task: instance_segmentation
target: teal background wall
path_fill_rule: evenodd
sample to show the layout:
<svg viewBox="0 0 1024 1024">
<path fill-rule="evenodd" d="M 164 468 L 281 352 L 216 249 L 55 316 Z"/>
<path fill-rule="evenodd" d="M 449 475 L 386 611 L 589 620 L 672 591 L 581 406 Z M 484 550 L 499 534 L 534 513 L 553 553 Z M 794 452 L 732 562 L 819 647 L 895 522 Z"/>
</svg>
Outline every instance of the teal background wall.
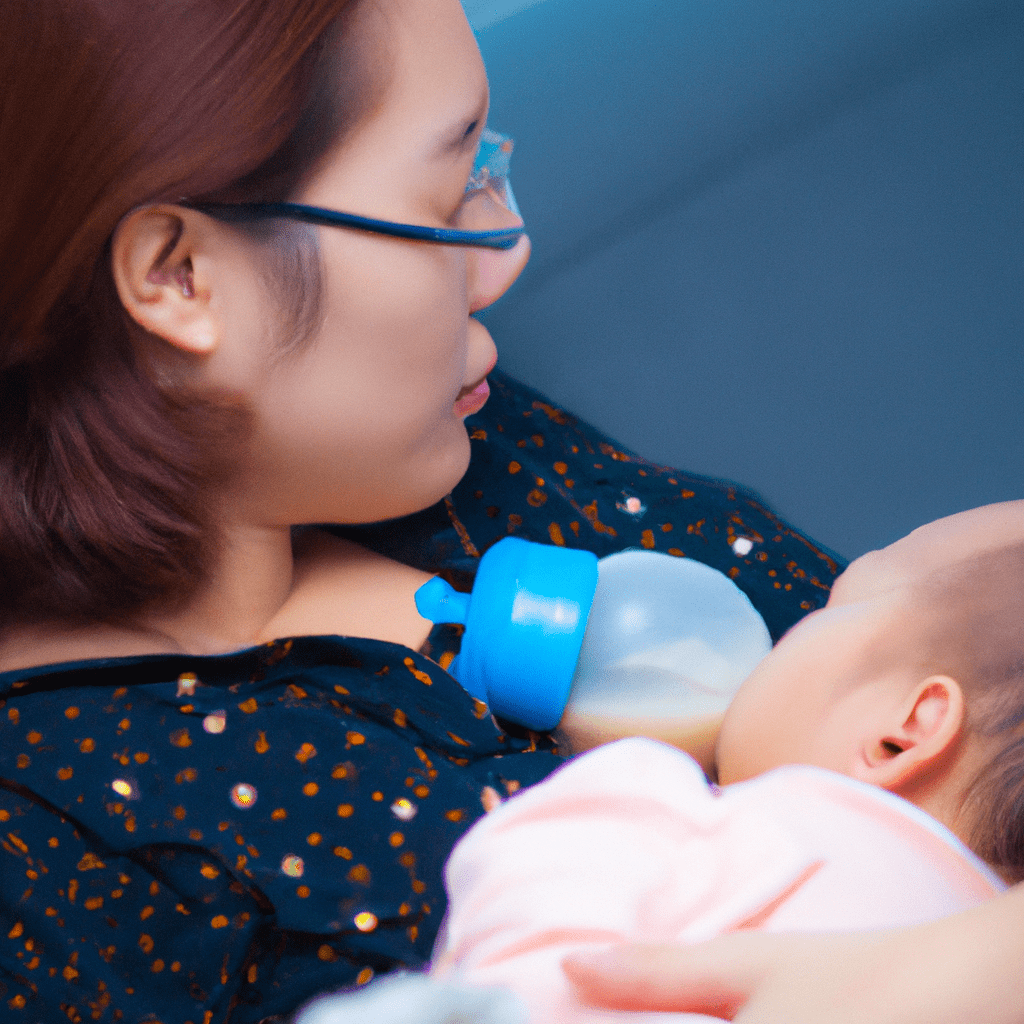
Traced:
<svg viewBox="0 0 1024 1024">
<path fill-rule="evenodd" d="M 750 485 L 791 521 L 848 558 L 889 542 L 927 520 L 985 502 L 1024 496 L 1024 4 L 1003 0 L 775 0 L 464 0 L 491 76 L 492 125 L 515 136 L 514 183 L 535 246 L 532 263 L 511 293 L 483 316 L 499 344 L 501 365 L 651 459 Z"/>
</svg>

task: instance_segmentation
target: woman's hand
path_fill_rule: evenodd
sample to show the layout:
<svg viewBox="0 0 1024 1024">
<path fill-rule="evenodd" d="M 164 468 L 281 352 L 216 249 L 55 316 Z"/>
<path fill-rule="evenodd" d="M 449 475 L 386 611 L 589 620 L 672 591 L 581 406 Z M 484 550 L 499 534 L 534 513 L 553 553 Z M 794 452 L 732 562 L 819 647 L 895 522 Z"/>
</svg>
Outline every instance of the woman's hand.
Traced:
<svg viewBox="0 0 1024 1024">
<path fill-rule="evenodd" d="M 689 1011 L 714 1015 L 743 1024 L 966 1024 L 1024 1024 L 1024 987 L 1021 983 L 1021 965 L 1024 961 L 1024 885 L 1017 885 L 1004 895 L 961 914 L 907 930 L 835 935 L 782 935 L 752 932 L 735 933 L 694 945 L 621 945 L 595 954 L 569 956 L 562 965 L 584 1003 L 631 1010 Z"/>
</svg>

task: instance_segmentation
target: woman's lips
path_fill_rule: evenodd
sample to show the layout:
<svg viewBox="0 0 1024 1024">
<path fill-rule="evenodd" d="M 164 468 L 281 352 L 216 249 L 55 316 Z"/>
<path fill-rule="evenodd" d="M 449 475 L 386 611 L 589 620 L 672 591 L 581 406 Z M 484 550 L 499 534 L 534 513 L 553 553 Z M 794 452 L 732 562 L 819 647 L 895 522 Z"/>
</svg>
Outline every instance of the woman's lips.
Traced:
<svg viewBox="0 0 1024 1024">
<path fill-rule="evenodd" d="M 474 414 L 482 408 L 488 399 L 490 391 L 486 376 L 481 382 L 471 389 L 463 389 L 454 406 L 456 414 L 462 417 Z"/>
</svg>

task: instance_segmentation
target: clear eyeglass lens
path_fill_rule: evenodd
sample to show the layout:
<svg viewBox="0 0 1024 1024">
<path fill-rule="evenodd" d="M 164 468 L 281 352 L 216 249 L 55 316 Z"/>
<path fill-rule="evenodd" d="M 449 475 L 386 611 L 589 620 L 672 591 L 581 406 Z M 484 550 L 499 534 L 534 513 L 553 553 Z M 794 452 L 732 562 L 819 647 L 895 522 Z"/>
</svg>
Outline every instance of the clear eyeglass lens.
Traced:
<svg viewBox="0 0 1024 1024">
<path fill-rule="evenodd" d="M 466 199 L 467 203 L 480 196 L 486 196 L 521 220 L 521 216 L 509 183 L 509 166 L 514 144 L 511 138 L 485 128 L 481 136 L 480 144 L 472 173 L 466 187 Z"/>
</svg>

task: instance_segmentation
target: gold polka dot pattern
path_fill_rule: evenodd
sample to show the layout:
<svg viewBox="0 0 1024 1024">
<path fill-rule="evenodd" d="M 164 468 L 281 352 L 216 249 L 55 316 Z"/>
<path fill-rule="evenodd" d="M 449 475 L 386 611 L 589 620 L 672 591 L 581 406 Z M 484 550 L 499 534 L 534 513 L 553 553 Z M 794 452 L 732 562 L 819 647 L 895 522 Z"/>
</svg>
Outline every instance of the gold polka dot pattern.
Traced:
<svg viewBox="0 0 1024 1024">
<path fill-rule="evenodd" d="M 732 485 L 652 463 L 628 452 L 533 391 L 498 372 L 489 376 L 491 398 L 483 411 L 467 420 L 473 451 L 470 469 L 451 496 L 451 511 L 480 552 L 510 533 L 537 542 L 590 549 L 600 556 L 631 547 L 697 559 L 726 573 L 744 590 L 764 617 L 775 640 L 808 611 L 823 605 L 834 577 L 846 566 L 842 559 L 808 540 L 778 517 L 754 494 Z"/>
<path fill-rule="evenodd" d="M 365 984 L 378 974 L 425 963 L 445 909 L 442 870 L 450 848 L 477 818 L 560 763 L 550 739 L 496 721 L 443 671 L 459 650 L 460 628 L 437 627 L 420 653 L 382 642 L 336 637 L 297 637 L 226 656 L 128 658 L 0 674 L 0 907 L 0 1020 L 132 1021 L 147 1018 L 185 1024 L 247 1024 L 289 1013 L 319 991 Z M 589 548 L 600 556 L 631 546 L 699 559 L 730 573 L 761 611 L 775 636 L 824 599 L 840 562 L 801 536 L 743 490 L 654 465 L 627 453 L 531 391 L 495 373 L 489 406 L 468 421 L 474 452 L 469 472 L 449 498 L 403 522 L 335 531 L 469 590 L 480 554 L 508 532 L 546 543 Z"/>
<path fill-rule="evenodd" d="M 0 787 L 0 849 L 5 878 L 22 878 L 1 896 L 8 939 L 0 964 L 15 983 L 3 997 L 8 1010 L 52 1008 L 37 1019 L 126 1020 L 157 1006 L 164 1020 L 222 1020 L 227 1007 L 260 1004 L 260 1020 L 276 1007 L 286 1013 L 319 989 L 357 984 L 364 975 L 424 963 L 445 906 L 441 871 L 448 850 L 477 815 L 479 792 L 500 774 L 538 780 L 559 762 L 556 755 L 501 730 L 431 659 L 380 642 L 303 637 L 221 658 L 128 659 L 83 678 L 78 671 L 0 675 L 0 700 L 11 775 L 21 772 L 13 789 Z M 264 758 L 259 745 L 281 754 Z M 133 1001 L 145 991 L 146 1007 Z"/>
</svg>

